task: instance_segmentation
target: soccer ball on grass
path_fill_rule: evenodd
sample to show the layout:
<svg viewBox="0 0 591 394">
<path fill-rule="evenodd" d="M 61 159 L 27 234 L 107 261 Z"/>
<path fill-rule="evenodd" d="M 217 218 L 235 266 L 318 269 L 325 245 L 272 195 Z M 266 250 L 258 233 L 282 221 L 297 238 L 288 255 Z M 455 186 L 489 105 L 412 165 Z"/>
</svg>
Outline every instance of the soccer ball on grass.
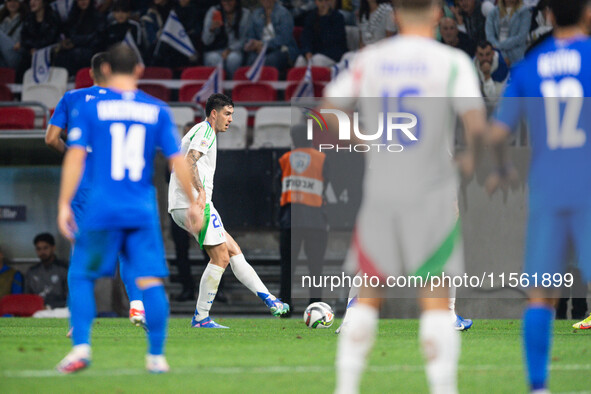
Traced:
<svg viewBox="0 0 591 394">
<path fill-rule="evenodd" d="M 327 304 L 323 302 L 314 302 L 307 307 L 304 313 L 304 321 L 306 325 L 310 328 L 329 328 L 332 324 L 334 320 L 334 313 L 331 307 Z"/>
</svg>

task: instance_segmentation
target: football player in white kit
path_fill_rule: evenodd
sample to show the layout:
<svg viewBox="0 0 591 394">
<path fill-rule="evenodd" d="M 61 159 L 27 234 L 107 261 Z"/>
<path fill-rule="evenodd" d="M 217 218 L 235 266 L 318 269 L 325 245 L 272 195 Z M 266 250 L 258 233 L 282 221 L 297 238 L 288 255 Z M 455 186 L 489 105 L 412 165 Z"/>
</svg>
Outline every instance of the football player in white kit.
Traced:
<svg viewBox="0 0 591 394">
<path fill-rule="evenodd" d="M 236 278 L 263 301 L 269 308 L 273 316 L 279 316 L 289 311 L 289 305 L 282 302 L 270 293 L 252 267 L 246 260 L 235 240 L 225 231 L 222 221 L 212 202 L 213 184 L 217 154 L 217 133 L 226 131 L 231 123 L 234 105 L 230 98 L 222 94 L 214 94 L 208 98 L 206 105 L 206 119 L 192 128 L 182 139 L 181 149 L 192 170 L 193 178 L 192 182 L 195 196 L 200 199 L 204 207 L 204 221 L 200 232 L 192 234 L 210 257 L 210 261 L 204 271 L 201 279 L 195 313 L 191 323 L 192 327 L 211 328 L 228 328 L 216 323 L 208 316 L 223 273 L 229 263 Z M 173 171 L 169 187 L 168 210 L 174 220 L 181 228 L 188 229 L 186 222 L 186 211 L 190 205 Z"/>
<path fill-rule="evenodd" d="M 452 146 L 455 117 L 459 115 L 466 131 L 467 148 L 460 166 L 465 173 L 471 174 L 486 126 L 486 115 L 476 73 L 468 56 L 459 50 L 439 43 L 432 38 L 442 10 L 437 0 L 394 0 L 396 22 L 400 29 L 399 35 L 363 49 L 355 58 L 349 71 L 342 74 L 326 88 L 322 109 L 358 110 L 368 130 L 376 130 L 375 114 L 379 111 L 412 114 L 417 118 L 416 127 L 410 130 L 414 135 L 414 140 L 406 132 L 394 131 L 388 140 L 405 148 L 399 153 L 373 149 L 366 153 L 366 171 L 363 189 L 363 200 L 358 216 L 351 246 L 345 264 L 351 274 L 360 270 L 365 274 L 378 277 L 383 286 L 388 276 L 413 275 L 429 278 L 442 274 L 458 275 L 463 273 L 463 251 L 460 226 L 454 209 L 458 186 L 457 172 L 447 153 Z M 426 372 L 432 393 L 457 393 L 457 366 L 460 350 L 460 338 L 451 320 L 448 307 L 449 287 L 419 288 L 419 302 L 421 309 L 419 337 L 426 361 Z M 357 305 L 348 311 L 348 326 L 339 336 L 336 364 L 337 368 L 336 393 L 357 393 L 367 357 L 375 340 L 379 310 L 385 293 L 381 286 L 366 285 L 361 287 Z M 377 108 L 380 99 L 387 105 L 386 109 Z"/>
</svg>

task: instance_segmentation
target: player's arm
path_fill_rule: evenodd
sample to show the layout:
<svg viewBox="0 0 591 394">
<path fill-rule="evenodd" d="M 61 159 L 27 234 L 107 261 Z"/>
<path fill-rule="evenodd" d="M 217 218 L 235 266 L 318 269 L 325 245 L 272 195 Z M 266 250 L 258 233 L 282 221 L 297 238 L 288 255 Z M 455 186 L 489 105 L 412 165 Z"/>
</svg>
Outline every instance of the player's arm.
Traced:
<svg viewBox="0 0 591 394">
<path fill-rule="evenodd" d="M 458 155 L 458 161 L 460 169 L 464 176 L 471 176 L 482 156 L 485 141 L 486 123 L 486 110 L 483 108 L 474 108 L 462 114 L 461 118 L 464 126 L 466 141 L 466 150 L 462 154 Z"/>
<path fill-rule="evenodd" d="M 198 169 L 197 162 L 204 154 L 194 149 L 189 149 L 185 157 L 186 163 L 188 164 L 190 171 L 190 179 L 192 185 L 198 193 L 198 197 L 199 203 L 205 206 L 205 190 L 202 182 L 200 176 Z"/>
<path fill-rule="evenodd" d="M 52 124 L 49 124 L 45 134 L 45 141 L 46 145 L 60 153 L 64 154 L 66 151 L 66 146 L 65 142 L 61 139 L 61 133 L 63 129 L 59 127 Z"/>
<path fill-rule="evenodd" d="M 491 148 L 491 153 L 495 166 L 495 170 L 488 177 L 485 183 L 485 187 L 488 193 L 492 194 L 500 187 L 505 190 L 509 184 L 515 181 L 518 177 L 517 173 L 515 169 L 508 158 L 507 145 L 507 141 L 511 130 L 509 126 L 499 121 L 495 121 L 491 124 L 487 140 L 488 144 Z"/>
<path fill-rule="evenodd" d="M 71 208 L 71 202 L 80 182 L 85 164 L 87 152 L 82 146 L 76 145 L 67 151 L 62 167 L 62 174 L 58 204 L 58 227 L 63 236 L 73 242 L 76 225 Z"/>
<path fill-rule="evenodd" d="M 193 194 L 192 187 L 192 181 L 193 175 L 191 170 L 185 159 L 181 154 L 173 155 L 169 160 L 170 170 L 174 172 L 184 191 L 191 204 L 188 214 L 190 222 L 190 228 L 193 232 L 198 233 L 203 225 L 203 212 L 205 205 L 204 191 L 203 194 L 203 199 L 196 199 Z"/>
</svg>

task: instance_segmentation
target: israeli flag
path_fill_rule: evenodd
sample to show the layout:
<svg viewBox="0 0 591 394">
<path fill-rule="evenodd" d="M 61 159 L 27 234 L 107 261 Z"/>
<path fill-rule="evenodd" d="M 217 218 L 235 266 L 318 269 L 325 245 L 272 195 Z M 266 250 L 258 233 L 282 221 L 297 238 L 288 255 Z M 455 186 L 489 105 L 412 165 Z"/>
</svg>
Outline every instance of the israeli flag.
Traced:
<svg viewBox="0 0 591 394">
<path fill-rule="evenodd" d="M 56 12 L 59 16 L 62 22 L 65 22 L 67 19 L 70 11 L 75 0 L 57 0 L 50 4 L 50 6 L 54 12 Z"/>
<path fill-rule="evenodd" d="M 261 50 L 259 54 L 252 65 L 246 73 L 246 77 L 252 82 L 257 82 L 260 78 L 264 64 L 265 64 L 266 56 L 267 43 L 265 43 Z"/>
<path fill-rule="evenodd" d="M 340 73 L 349 68 L 349 60 L 347 59 L 343 59 L 342 61 L 336 64 L 331 67 L 331 79 L 335 79 Z"/>
<path fill-rule="evenodd" d="M 159 40 L 168 44 L 179 52 L 188 57 L 195 56 L 196 51 L 191 41 L 178 17 L 174 11 L 171 11 L 166 21 L 161 34 Z"/>
<path fill-rule="evenodd" d="M 39 49 L 34 52 L 32 59 L 33 79 L 35 83 L 40 84 L 46 83 L 48 81 L 49 77 L 51 61 L 51 50 L 55 44 Z"/>
<path fill-rule="evenodd" d="M 139 60 L 140 64 L 144 65 L 143 59 L 139 50 L 136 44 L 130 31 L 128 30 L 124 38 L 123 42 L 129 46 L 136 54 Z"/>
<path fill-rule="evenodd" d="M 300 82 L 294 93 L 294 97 L 298 98 L 307 97 L 314 97 L 314 86 L 312 76 L 311 66 L 311 62 L 309 62 L 303 79 Z"/>
<path fill-rule="evenodd" d="M 199 103 L 207 102 L 208 97 L 215 93 L 222 93 L 223 73 L 223 62 L 220 62 L 215 69 L 208 79 L 199 91 L 195 95 L 192 100 Z"/>
</svg>

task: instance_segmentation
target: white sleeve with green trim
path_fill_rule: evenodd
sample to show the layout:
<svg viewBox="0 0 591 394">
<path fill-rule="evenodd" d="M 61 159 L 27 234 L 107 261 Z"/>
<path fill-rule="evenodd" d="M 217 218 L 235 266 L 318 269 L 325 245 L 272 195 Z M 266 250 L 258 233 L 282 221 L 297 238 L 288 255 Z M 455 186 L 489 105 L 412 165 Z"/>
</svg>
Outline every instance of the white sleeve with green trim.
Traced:
<svg viewBox="0 0 591 394">
<path fill-rule="evenodd" d="M 202 153 L 207 154 L 211 148 L 216 137 L 216 135 L 214 131 L 207 121 L 201 123 L 194 127 L 194 130 L 191 130 L 188 134 L 190 141 L 187 152 L 192 149 Z"/>
</svg>

